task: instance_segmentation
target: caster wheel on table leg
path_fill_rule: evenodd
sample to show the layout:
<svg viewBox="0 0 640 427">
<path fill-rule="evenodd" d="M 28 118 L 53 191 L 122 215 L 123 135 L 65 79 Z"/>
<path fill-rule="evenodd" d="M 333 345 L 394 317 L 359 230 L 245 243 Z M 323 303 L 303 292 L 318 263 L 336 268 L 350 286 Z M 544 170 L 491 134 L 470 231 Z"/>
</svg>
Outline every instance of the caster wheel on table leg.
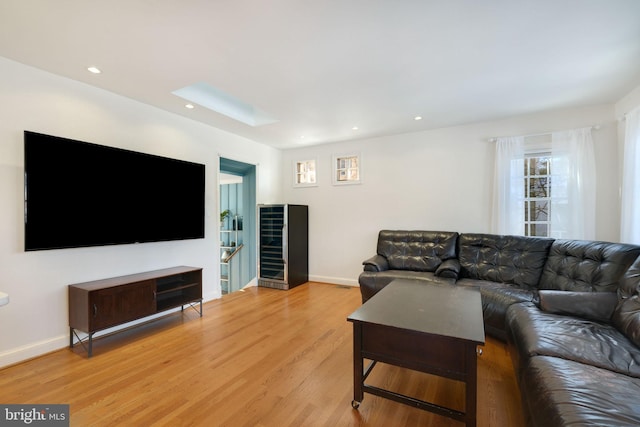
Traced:
<svg viewBox="0 0 640 427">
<path fill-rule="evenodd" d="M 354 409 L 358 409 L 360 405 L 360 402 L 356 401 L 357 400 L 352 400 L 351 404 Z"/>
</svg>

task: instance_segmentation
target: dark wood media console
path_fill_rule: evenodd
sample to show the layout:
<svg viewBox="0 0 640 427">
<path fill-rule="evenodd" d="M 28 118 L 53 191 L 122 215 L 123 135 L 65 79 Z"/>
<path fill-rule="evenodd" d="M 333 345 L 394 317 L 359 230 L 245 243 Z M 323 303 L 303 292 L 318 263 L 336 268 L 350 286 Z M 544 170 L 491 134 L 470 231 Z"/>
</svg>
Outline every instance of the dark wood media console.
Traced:
<svg viewBox="0 0 640 427">
<path fill-rule="evenodd" d="M 82 346 L 86 340 L 88 344 L 87 350 L 88 356 L 92 356 L 93 336 L 95 332 L 119 325 L 177 307 L 192 306 L 202 317 L 202 268 L 181 266 L 136 274 L 70 285 L 68 287 L 70 339 L 70 348 L 74 347 L 74 336 Z M 85 332 L 88 336 L 82 339 L 78 336 L 77 331 Z"/>
</svg>

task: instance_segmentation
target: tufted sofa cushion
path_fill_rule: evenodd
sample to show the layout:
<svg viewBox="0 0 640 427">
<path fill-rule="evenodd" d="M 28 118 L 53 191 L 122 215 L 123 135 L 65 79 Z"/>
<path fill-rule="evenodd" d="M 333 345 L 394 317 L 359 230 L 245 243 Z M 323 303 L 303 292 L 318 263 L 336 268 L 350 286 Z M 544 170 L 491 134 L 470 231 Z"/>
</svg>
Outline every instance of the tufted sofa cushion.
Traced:
<svg viewBox="0 0 640 427">
<path fill-rule="evenodd" d="M 458 241 L 458 248 L 461 267 L 461 276 L 472 279 L 513 284 L 529 289 L 536 289 L 553 239 L 516 236 L 507 236 L 487 234 L 460 234 Z"/>
<path fill-rule="evenodd" d="M 520 365 L 516 372 L 526 365 L 528 359 L 535 356 L 543 355 L 572 360 L 623 374 L 640 378 L 640 350 L 622 332 L 610 324 L 573 316 L 545 312 L 532 304 L 515 304 L 508 307 L 506 319 L 509 340 Z"/>
<path fill-rule="evenodd" d="M 636 345 L 640 347 L 640 298 L 638 294 L 640 291 L 640 258 L 638 258 L 626 272 L 621 282 L 618 290 L 619 302 L 613 314 L 612 320 L 615 327 L 619 330 Z"/>
<path fill-rule="evenodd" d="M 539 356 L 531 359 L 530 363 L 523 372 L 520 383 L 523 396 L 523 408 L 528 416 L 527 426 L 534 427 L 563 426 L 597 426 L 636 427 L 640 425 L 640 411 L 638 407 L 638 397 L 640 393 L 640 378 L 630 377 L 597 367 L 557 357 Z"/>
<path fill-rule="evenodd" d="M 636 295 L 621 301 L 614 312 L 612 320 L 616 328 L 620 331 L 630 340 L 636 345 L 640 347 L 640 301 L 638 295 Z"/>
<path fill-rule="evenodd" d="M 389 270 L 407 270 L 423 272 L 434 272 L 444 260 L 456 257 L 456 244 L 458 232 L 422 231 L 405 231 L 383 230 L 379 232 L 377 248 L 377 254 L 386 258 Z"/>
<path fill-rule="evenodd" d="M 630 297 L 637 293 L 640 289 L 640 257 L 638 257 L 625 273 L 620 283 L 618 291 L 618 295 L 620 299 L 625 299 Z"/>
<path fill-rule="evenodd" d="M 508 307 L 513 304 L 524 302 L 534 302 L 537 298 L 537 291 L 520 288 L 514 285 L 483 280 L 478 280 L 466 278 L 457 281 L 456 285 L 479 289 L 481 295 L 483 316 L 485 327 L 485 332 L 504 341 L 508 340 L 505 325 L 505 318 Z"/>
<path fill-rule="evenodd" d="M 616 292 L 624 273 L 640 254 L 640 247 L 626 244 L 591 241 L 569 240 L 555 240 L 552 245 L 542 275 L 539 288 L 569 291 L 590 292 Z"/>
</svg>

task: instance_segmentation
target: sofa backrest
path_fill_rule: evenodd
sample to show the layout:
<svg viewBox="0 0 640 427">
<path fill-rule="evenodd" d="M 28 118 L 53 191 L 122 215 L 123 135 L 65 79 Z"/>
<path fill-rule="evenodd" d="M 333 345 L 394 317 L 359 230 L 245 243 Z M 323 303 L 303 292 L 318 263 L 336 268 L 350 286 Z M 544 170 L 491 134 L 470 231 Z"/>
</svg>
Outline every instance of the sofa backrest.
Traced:
<svg viewBox="0 0 640 427">
<path fill-rule="evenodd" d="M 547 238 L 485 234 L 463 234 L 458 237 L 458 250 L 461 267 L 460 277 L 513 284 L 530 289 L 537 288 L 553 239 Z"/>
<path fill-rule="evenodd" d="M 539 289 L 549 289 L 584 292 L 616 292 L 625 273 L 640 254 L 640 246 L 618 243 L 576 240 L 556 240 L 551 247 L 540 282 Z"/>
<path fill-rule="evenodd" d="M 389 264 L 389 269 L 434 272 L 441 263 L 445 260 L 456 257 L 456 244 L 458 232 L 424 231 L 413 231 L 383 230 L 379 232 L 377 248 L 377 253 L 385 257 Z"/>
<path fill-rule="evenodd" d="M 624 334 L 640 348 L 640 258 L 639 256 L 625 273 L 620 283 L 618 291 L 618 304 L 615 309 L 612 318 L 612 322 L 616 328 Z"/>
<path fill-rule="evenodd" d="M 619 285 L 618 292 L 619 299 L 626 299 L 640 292 L 640 257 L 638 257 L 633 263 L 625 272 L 621 280 Z"/>
</svg>

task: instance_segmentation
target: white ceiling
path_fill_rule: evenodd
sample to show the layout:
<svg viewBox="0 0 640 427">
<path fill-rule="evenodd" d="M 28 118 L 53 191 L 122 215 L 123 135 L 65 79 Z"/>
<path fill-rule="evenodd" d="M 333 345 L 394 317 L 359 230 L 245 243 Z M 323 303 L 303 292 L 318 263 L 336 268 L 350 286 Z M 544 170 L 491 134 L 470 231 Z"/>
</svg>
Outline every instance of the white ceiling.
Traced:
<svg viewBox="0 0 640 427">
<path fill-rule="evenodd" d="M 640 84 L 640 0 L 108 0 L 1 0 L 0 5 L 0 56 L 96 86 L 275 147 L 283 148 L 416 131 L 492 119 L 551 109 L 615 102 Z M 184 109 L 185 101 L 171 92 L 196 83 L 205 83 L 277 118 L 278 122 L 254 128 L 198 106 L 192 110 Z M 88 74 L 87 66 L 101 67 L 102 75 Z"/>
</svg>

